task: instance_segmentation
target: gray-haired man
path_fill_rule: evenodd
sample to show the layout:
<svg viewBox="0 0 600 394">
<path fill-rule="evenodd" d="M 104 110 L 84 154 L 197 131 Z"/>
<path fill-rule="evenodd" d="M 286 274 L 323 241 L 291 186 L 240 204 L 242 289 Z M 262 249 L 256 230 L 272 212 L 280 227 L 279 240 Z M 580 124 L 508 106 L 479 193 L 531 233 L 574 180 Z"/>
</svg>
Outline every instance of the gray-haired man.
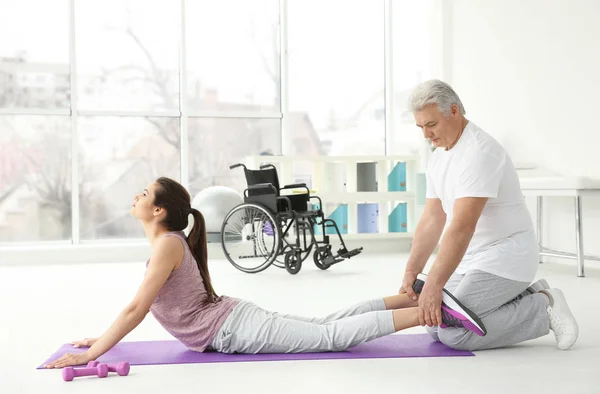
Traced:
<svg viewBox="0 0 600 394">
<path fill-rule="evenodd" d="M 559 349 L 569 349 L 578 337 L 578 326 L 560 289 L 550 289 L 545 279 L 530 285 L 536 274 L 539 260 L 536 238 L 514 165 L 504 148 L 492 137 L 466 118 L 464 107 L 455 91 L 447 84 L 438 80 L 430 80 L 414 88 L 409 104 L 417 124 L 436 149 L 429 160 L 427 171 L 427 197 L 424 212 L 418 224 L 400 292 L 416 299 L 413 284 L 444 233 L 437 256 L 418 298 L 421 325 L 428 325 L 428 333 L 451 348 L 470 350 L 497 348 L 540 337 L 553 329 Z M 443 287 L 479 317 L 487 329 L 486 336 L 479 336 L 464 328 L 459 319 L 442 315 L 441 308 Z"/>
</svg>

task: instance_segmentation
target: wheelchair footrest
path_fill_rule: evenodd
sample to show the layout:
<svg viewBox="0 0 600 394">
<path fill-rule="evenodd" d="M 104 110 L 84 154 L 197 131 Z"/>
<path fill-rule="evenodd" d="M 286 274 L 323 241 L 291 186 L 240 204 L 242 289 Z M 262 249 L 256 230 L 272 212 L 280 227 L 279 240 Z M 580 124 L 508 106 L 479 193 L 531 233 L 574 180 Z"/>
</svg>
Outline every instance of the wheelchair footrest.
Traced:
<svg viewBox="0 0 600 394">
<path fill-rule="evenodd" d="M 327 265 L 331 265 L 336 264 L 343 261 L 344 259 L 337 256 L 329 255 L 323 261 L 323 263 Z"/>
<path fill-rule="evenodd" d="M 348 259 L 361 253 L 363 249 L 362 247 L 348 251 L 347 249 L 343 248 L 339 250 L 338 251 L 338 256 L 342 258 L 343 259 Z"/>
</svg>

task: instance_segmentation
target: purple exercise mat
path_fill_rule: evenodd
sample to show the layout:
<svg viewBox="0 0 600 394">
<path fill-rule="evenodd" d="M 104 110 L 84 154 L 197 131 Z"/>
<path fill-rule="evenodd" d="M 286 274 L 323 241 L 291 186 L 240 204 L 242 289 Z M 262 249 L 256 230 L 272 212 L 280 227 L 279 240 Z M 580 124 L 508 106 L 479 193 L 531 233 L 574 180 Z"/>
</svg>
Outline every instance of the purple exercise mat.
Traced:
<svg viewBox="0 0 600 394">
<path fill-rule="evenodd" d="M 432 357 L 475 356 L 472 352 L 454 350 L 438 342 L 433 341 L 429 334 L 400 334 L 382 337 L 366 343 L 360 344 L 343 352 L 303 353 L 289 354 L 226 354 L 215 352 L 209 352 L 201 353 L 188 350 L 183 344 L 176 340 L 158 341 L 123 342 L 118 344 L 98 359 L 99 362 L 114 364 L 121 361 L 127 361 L 132 365 L 180 364 L 191 363 L 240 362 L 289 360 L 344 359 L 377 358 Z M 86 348 L 74 348 L 69 344 L 65 344 L 36 369 L 41 369 L 43 365 L 58 358 L 66 353 L 82 353 Z"/>
</svg>

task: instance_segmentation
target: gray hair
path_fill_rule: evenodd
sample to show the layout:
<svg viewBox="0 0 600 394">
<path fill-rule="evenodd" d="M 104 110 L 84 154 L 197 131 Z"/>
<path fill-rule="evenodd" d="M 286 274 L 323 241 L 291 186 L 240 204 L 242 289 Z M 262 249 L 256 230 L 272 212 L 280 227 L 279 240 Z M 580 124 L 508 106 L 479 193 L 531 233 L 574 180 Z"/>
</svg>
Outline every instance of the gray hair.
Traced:
<svg viewBox="0 0 600 394">
<path fill-rule="evenodd" d="M 426 106 L 432 104 L 437 104 L 440 111 L 445 116 L 449 116 L 452 104 L 456 104 L 459 108 L 461 114 L 463 115 L 467 114 L 459 97 L 449 84 L 436 79 L 432 79 L 421 83 L 414 88 L 410 97 L 408 105 L 410 112 L 414 113 L 420 111 Z"/>
</svg>

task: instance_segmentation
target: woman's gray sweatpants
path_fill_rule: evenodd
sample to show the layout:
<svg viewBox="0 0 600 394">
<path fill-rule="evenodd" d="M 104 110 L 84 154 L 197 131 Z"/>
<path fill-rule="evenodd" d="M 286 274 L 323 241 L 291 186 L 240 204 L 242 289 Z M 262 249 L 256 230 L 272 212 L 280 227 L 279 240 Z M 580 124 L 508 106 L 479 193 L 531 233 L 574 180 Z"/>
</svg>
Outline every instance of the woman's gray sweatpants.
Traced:
<svg viewBox="0 0 600 394">
<path fill-rule="evenodd" d="M 217 333 L 210 346 L 214 350 L 225 353 L 289 353 L 341 351 L 361 343 L 394 333 L 393 315 L 391 310 L 386 310 L 383 298 L 361 303 L 323 318 L 308 318 L 266 311 L 252 303 L 243 301 L 236 305 Z"/>
<path fill-rule="evenodd" d="M 466 329 L 453 327 L 441 329 L 437 327 L 427 327 L 427 331 L 435 339 L 454 349 L 465 350 L 478 350 L 496 348 L 508 346 L 549 334 L 549 317 L 547 312 L 548 298 L 542 294 L 531 294 L 526 290 L 530 283 L 511 280 L 478 270 L 470 270 L 465 275 L 453 274 L 444 287 L 454 295 L 461 303 L 472 311 L 481 319 L 487 330 L 487 335 L 481 337 Z"/>
</svg>

